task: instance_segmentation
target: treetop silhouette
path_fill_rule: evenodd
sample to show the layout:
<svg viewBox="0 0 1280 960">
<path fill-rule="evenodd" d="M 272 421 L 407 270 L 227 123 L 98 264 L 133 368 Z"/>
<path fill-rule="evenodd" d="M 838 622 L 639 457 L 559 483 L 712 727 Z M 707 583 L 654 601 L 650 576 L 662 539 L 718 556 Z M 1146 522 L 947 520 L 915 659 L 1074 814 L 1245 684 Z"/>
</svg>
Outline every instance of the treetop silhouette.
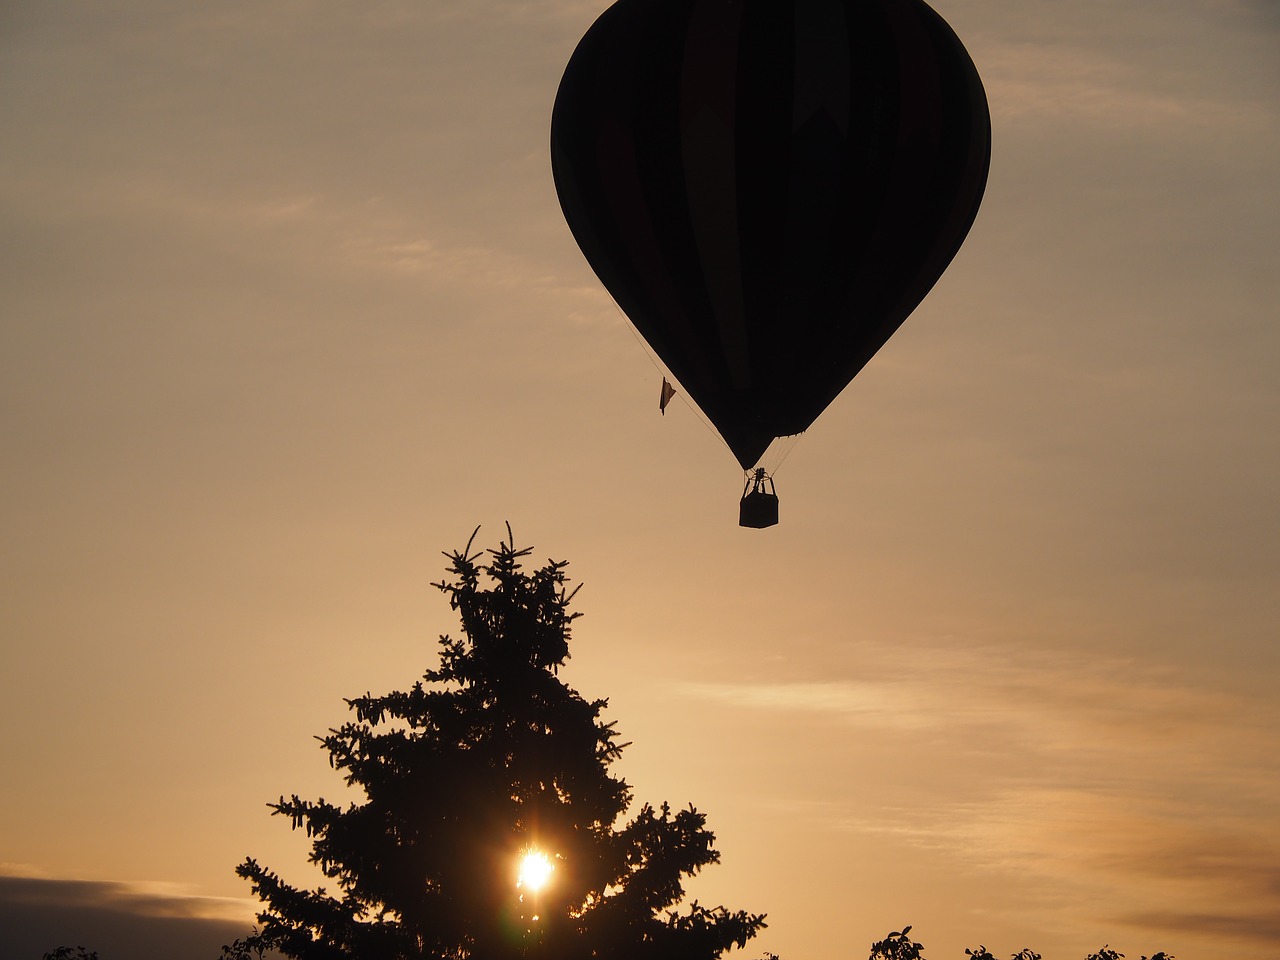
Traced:
<svg viewBox="0 0 1280 960">
<path fill-rule="evenodd" d="M 925 960 L 921 943 L 915 941 L 909 936 L 912 926 L 907 924 L 901 931 L 892 931 L 882 940 L 872 943 L 868 960 Z M 965 948 L 964 953 L 971 960 L 999 960 L 984 944 L 975 948 Z M 1089 954 L 1084 960 L 1123 960 L 1125 955 L 1105 946 L 1098 951 Z M 1041 954 L 1029 948 L 1023 948 L 1010 956 L 1008 960 L 1042 960 Z M 1172 955 L 1160 950 L 1149 958 L 1144 954 L 1139 960 L 1176 960 Z"/>
<path fill-rule="evenodd" d="M 338 885 L 339 893 L 295 888 L 249 857 L 237 869 L 265 904 L 255 934 L 224 949 L 224 958 L 270 949 L 300 960 L 443 958 L 485 960 L 524 957 L 708 960 L 747 943 L 765 924 L 762 915 L 691 903 L 681 911 L 685 878 L 720 860 L 702 812 L 643 804 L 628 822 L 623 819 L 633 800 L 629 785 L 609 770 L 624 748 L 612 724 L 600 719 L 608 700 L 587 701 L 558 678 L 558 670 L 568 658 L 573 613 L 564 562 L 550 561 L 530 573 L 521 568 L 532 549 L 516 549 L 508 526 L 508 540 L 485 552 L 472 552 L 475 531 L 463 550 L 447 553 L 449 575 L 437 584 L 461 620 L 461 637 L 440 636 L 440 663 L 408 691 L 346 700 L 356 718 L 320 738 L 332 764 L 364 798 L 345 806 L 284 796 L 270 807 L 313 840 L 309 859 Z M 543 887 L 517 875 L 521 858 L 532 850 L 545 858 Z"/>
</svg>

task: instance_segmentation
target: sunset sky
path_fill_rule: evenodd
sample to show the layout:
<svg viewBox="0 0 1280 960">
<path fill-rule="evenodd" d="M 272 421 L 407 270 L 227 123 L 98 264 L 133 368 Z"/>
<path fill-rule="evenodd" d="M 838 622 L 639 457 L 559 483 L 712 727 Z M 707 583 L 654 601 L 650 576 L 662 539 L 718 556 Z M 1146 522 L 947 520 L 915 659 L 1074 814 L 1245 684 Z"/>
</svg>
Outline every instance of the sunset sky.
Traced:
<svg viewBox="0 0 1280 960">
<path fill-rule="evenodd" d="M 909 922 L 931 960 L 961 960 L 966 946 L 1076 960 L 1107 942 L 1131 959 L 1165 949 L 1181 960 L 1263 960 L 1280 954 L 1280 6 L 1267 0 L 936 0 L 984 77 L 995 142 L 986 198 L 965 247 L 919 310 L 796 446 L 777 475 L 782 523 L 761 532 L 736 526 L 741 473 L 731 454 L 684 402 L 657 413 L 661 373 L 587 266 L 561 218 L 548 163 L 549 114 L 563 65 L 605 0 L 223 0 L 11 0 L 0 5 L 0 890 L 0 960 L 33 960 L 63 942 L 99 950 L 103 960 L 198 960 L 250 926 L 255 905 L 232 869 L 247 855 L 305 883 L 307 843 L 264 806 L 282 794 L 336 798 L 343 788 L 314 738 L 348 717 L 341 698 L 406 688 L 435 662 L 435 637 L 457 625 L 434 581 L 477 524 L 487 547 L 512 530 L 583 583 L 567 681 L 588 698 L 604 697 L 629 748 L 616 768 L 641 800 L 699 807 L 724 857 L 692 885 L 701 902 L 768 913 L 769 929 L 741 957 L 861 960 L 871 942 Z"/>
</svg>

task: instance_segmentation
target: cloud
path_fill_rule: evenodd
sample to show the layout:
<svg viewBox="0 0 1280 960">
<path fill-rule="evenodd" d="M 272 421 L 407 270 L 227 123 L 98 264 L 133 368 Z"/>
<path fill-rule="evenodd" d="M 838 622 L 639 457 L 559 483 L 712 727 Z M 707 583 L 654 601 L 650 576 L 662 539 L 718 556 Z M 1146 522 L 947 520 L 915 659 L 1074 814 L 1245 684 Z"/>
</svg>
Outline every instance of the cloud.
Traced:
<svg viewBox="0 0 1280 960">
<path fill-rule="evenodd" d="M 895 685 L 855 681 L 821 681 L 780 684 L 739 684 L 683 683 L 676 685 L 680 695 L 699 700 L 714 700 L 738 708 L 818 714 L 865 726 L 918 729 L 935 726 L 941 721 L 937 715 L 924 708 L 919 688 L 909 684 Z"/>
<path fill-rule="evenodd" d="M 1028 882 L 1044 881 L 1058 890 L 1069 889 L 1091 904 L 1086 912 L 1105 924 L 1124 924 L 1156 935 L 1174 930 L 1207 938 L 1228 938 L 1280 945 L 1280 865 L 1280 848 L 1275 841 L 1276 825 L 1265 818 L 1220 818 L 1175 793 L 1151 798 L 1140 793 L 1061 788 L 1051 790 L 1015 789 L 971 814 L 964 843 L 975 866 L 1013 865 Z"/>
<path fill-rule="evenodd" d="M 173 884 L 74 880 L 22 875 L 0 875 L 0 930 L 4 931 L 6 957 L 34 958 L 57 947 L 81 945 L 110 960 L 204 960 L 216 955 L 222 946 L 252 929 L 254 908 L 249 900 L 194 896 Z"/>
<path fill-rule="evenodd" d="M 1182 931 L 1248 941 L 1274 946 L 1280 945 L 1280 916 L 1272 909 L 1252 913 L 1230 912 L 1215 914 L 1160 911 L 1135 915 L 1123 919 L 1135 926 L 1153 930 Z"/>
<path fill-rule="evenodd" d="M 1280 727 L 1280 710 L 1268 702 L 1211 690 L 1173 671 L 1150 668 L 1136 659 L 1016 654 L 993 649 L 920 648 L 908 673 L 895 665 L 895 652 L 864 645 L 857 654 L 857 678 L 680 685 L 678 695 L 750 711 L 762 727 L 848 727 L 865 735 L 844 737 L 850 745 L 839 760 L 876 788 L 828 796 L 778 796 L 772 806 L 829 829 L 881 837 L 981 874 L 992 882 L 1016 874 L 1021 896 L 1032 890 L 1058 891 L 1042 909 L 1068 924 L 1073 911 L 1095 918 L 1100 927 L 1123 924 L 1154 935 L 1174 928 L 1163 920 L 1173 912 L 1191 919 L 1175 928 L 1187 934 L 1280 944 L 1272 918 L 1280 915 L 1280 813 L 1273 745 Z M 809 729 L 802 738 L 831 742 L 830 735 Z M 897 758 L 911 756 L 909 770 Z"/>
<path fill-rule="evenodd" d="M 1277 119 L 1275 55 L 1277 22 L 1265 5 L 1248 0 L 1172 0 L 1156 10 L 1152 3 L 1117 6 L 1089 0 L 1070 5 L 1028 4 L 991 6 L 989 13 L 1004 20 L 998 33 L 984 32 L 975 17 L 975 35 L 967 39 L 982 75 L 997 124 L 1005 131 L 1068 127 L 1073 138 L 1084 128 L 1103 137 L 1158 135 L 1163 139 L 1176 139 L 1189 146 L 1232 136 L 1256 141 L 1260 132 L 1274 128 Z"/>
<path fill-rule="evenodd" d="M 1139 65 L 1108 57 L 1095 50 L 1049 49 L 1033 44 L 1011 44 L 989 50 L 982 65 L 993 116 L 997 122 L 1040 123 L 1078 122 L 1116 130 L 1165 130 L 1200 139 L 1211 133 L 1220 135 L 1256 131 L 1274 121 L 1274 111 L 1264 99 L 1257 102 L 1218 98 L 1159 81 L 1144 72 Z"/>
<path fill-rule="evenodd" d="M 1017 740 L 1043 755 L 1083 749 L 1132 752 L 1131 762 L 1154 759 L 1162 763 L 1176 757 L 1183 771 L 1197 758 L 1211 763 L 1216 771 L 1229 760 L 1252 767 L 1252 759 L 1268 762 L 1263 746 L 1280 724 L 1280 711 L 1266 703 L 1207 688 L 1172 671 L 1146 666 L 1139 658 L 1023 652 L 918 642 L 909 666 L 904 666 L 900 650 L 863 643 L 844 666 L 831 672 L 858 675 L 773 681 L 677 683 L 675 695 L 758 710 L 798 712 L 835 722 L 918 730 L 948 729 L 960 735 L 965 726 L 1016 731 Z"/>
</svg>

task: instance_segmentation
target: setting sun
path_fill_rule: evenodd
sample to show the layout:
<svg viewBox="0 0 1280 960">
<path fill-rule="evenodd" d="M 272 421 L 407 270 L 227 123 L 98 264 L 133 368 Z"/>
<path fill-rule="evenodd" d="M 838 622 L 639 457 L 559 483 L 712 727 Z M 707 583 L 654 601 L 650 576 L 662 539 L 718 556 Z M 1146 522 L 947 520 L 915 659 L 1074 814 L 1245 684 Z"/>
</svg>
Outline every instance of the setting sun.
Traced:
<svg viewBox="0 0 1280 960">
<path fill-rule="evenodd" d="M 520 864 L 518 876 L 518 886 L 525 887 L 536 893 L 546 885 L 554 869 L 554 865 L 546 855 L 538 851 L 531 850 L 524 855 Z"/>
</svg>

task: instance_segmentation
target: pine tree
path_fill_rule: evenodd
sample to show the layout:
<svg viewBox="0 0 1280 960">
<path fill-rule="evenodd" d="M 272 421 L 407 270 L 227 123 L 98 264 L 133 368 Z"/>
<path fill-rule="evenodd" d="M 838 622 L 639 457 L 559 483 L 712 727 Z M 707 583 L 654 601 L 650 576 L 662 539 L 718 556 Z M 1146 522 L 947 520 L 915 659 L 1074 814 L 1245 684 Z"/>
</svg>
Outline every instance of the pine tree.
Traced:
<svg viewBox="0 0 1280 960">
<path fill-rule="evenodd" d="M 250 858 L 236 869 L 265 904 L 256 933 L 226 949 L 224 957 L 270 948 L 300 960 L 409 960 L 496 960 L 532 956 L 621 960 L 708 960 L 748 941 L 764 926 L 764 916 L 683 903 L 683 879 L 720 859 L 702 812 L 644 805 L 625 822 L 633 798 L 629 786 L 609 771 L 623 749 L 613 725 L 600 719 L 607 700 L 587 701 L 559 679 L 575 618 L 563 562 L 551 562 L 528 574 L 521 565 L 531 549 L 516 550 L 509 539 L 485 555 L 471 552 L 476 533 L 463 551 L 448 553 L 450 575 L 438 584 L 461 620 L 461 638 L 440 637 L 440 663 L 409 691 L 347 700 L 356 718 L 320 739 L 332 764 L 364 798 L 345 806 L 293 797 L 269 805 L 312 839 L 311 861 L 339 886 L 340 894 L 295 888 Z M 517 863 L 530 852 L 543 857 L 551 879 L 541 891 L 517 877 Z"/>
</svg>

